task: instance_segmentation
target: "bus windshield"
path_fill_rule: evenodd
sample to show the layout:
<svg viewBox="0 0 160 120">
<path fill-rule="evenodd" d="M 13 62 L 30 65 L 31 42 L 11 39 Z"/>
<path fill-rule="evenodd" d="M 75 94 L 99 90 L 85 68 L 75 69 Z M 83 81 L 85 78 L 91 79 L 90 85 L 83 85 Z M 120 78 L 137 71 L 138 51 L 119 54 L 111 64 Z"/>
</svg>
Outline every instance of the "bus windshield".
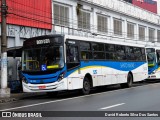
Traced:
<svg viewBox="0 0 160 120">
<path fill-rule="evenodd" d="M 22 57 L 22 70 L 31 71 L 45 71 L 54 69 L 63 68 L 64 66 L 63 48 L 63 46 L 61 45 L 55 45 L 57 46 L 49 45 L 44 45 L 46 46 L 42 46 L 38 47 L 38 46 L 35 48 L 30 48 L 30 49 L 28 48 L 24 49 Z"/>
<path fill-rule="evenodd" d="M 152 49 L 147 49 L 147 54 L 148 66 L 151 67 L 155 66 L 156 64 L 156 54 L 154 50 Z"/>
</svg>

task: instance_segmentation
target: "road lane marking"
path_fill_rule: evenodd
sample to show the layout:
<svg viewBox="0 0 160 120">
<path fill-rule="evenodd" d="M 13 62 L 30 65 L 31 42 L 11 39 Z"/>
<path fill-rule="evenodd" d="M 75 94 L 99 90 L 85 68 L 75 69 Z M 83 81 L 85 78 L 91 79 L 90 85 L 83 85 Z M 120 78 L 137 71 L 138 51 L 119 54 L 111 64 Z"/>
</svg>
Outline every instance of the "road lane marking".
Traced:
<svg viewBox="0 0 160 120">
<path fill-rule="evenodd" d="M 81 98 L 79 97 L 73 97 L 75 98 L 70 98 L 58 100 L 45 102 L 34 104 L 23 106 L 12 108 L 0 110 L 1 111 L 8 111 L 18 109 L 30 107 L 41 105 L 52 103 L 59 102 L 63 101 L 70 100 L 78 98 Z M 83 95 L 82 97 L 84 97 Z"/>
<path fill-rule="evenodd" d="M 11 108 L 4 109 L 0 110 L 1 111 L 8 111 L 18 109 L 30 107 L 41 105 L 46 104 L 52 103 L 65 101 L 69 100 L 73 100 L 79 98 L 90 97 L 88 96 L 102 95 L 103 94 L 104 96 L 104 93 L 108 93 L 108 94 L 113 92 L 117 92 L 118 91 L 119 92 L 130 89 L 144 87 L 153 85 L 151 84 L 146 84 L 148 85 L 137 86 L 129 88 L 122 89 L 118 89 L 110 91 L 106 91 L 104 92 L 98 93 L 87 95 L 81 96 L 70 98 L 63 99 L 54 101 L 50 101 L 41 103 L 34 104 L 23 106 Z M 156 85 L 159 85 L 160 83 L 156 83 Z M 155 86 L 155 83 L 154 84 Z"/>
<path fill-rule="evenodd" d="M 121 104 L 117 104 L 105 107 L 99 109 L 104 110 L 111 108 L 123 105 L 126 103 L 119 103 Z"/>
</svg>

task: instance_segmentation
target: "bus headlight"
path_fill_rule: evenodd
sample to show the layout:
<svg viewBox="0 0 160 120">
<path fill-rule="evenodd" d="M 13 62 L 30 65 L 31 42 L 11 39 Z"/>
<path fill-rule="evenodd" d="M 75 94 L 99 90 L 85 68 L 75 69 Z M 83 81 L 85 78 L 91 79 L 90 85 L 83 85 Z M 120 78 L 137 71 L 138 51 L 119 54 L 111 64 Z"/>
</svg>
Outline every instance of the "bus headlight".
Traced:
<svg viewBox="0 0 160 120">
<path fill-rule="evenodd" d="M 155 71 L 154 71 L 150 74 L 155 74 L 157 72 Z"/>
<path fill-rule="evenodd" d="M 28 83 L 27 79 L 23 76 L 22 79 L 23 82 Z"/>
<path fill-rule="evenodd" d="M 60 74 L 58 80 L 58 82 L 62 80 L 64 78 L 65 72 L 64 72 Z"/>
</svg>

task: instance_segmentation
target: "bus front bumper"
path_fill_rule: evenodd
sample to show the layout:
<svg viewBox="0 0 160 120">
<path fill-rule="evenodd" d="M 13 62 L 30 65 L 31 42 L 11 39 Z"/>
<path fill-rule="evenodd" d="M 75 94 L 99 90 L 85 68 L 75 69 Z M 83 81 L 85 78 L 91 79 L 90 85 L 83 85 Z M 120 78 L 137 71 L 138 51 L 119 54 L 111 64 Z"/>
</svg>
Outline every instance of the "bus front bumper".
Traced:
<svg viewBox="0 0 160 120">
<path fill-rule="evenodd" d="M 67 90 L 67 81 L 65 77 L 64 79 L 59 82 L 58 81 L 53 83 L 39 84 L 32 84 L 28 83 L 28 84 L 24 82 L 22 82 L 23 87 L 23 91 L 26 92 L 47 92 L 58 91 Z"/>
<path fill-rule="evenodd" d="M 153 75 L 149 75 L 148 78 L 149 79 L 156 79 L 156 75 L 154 73 Z"/>
</svg>

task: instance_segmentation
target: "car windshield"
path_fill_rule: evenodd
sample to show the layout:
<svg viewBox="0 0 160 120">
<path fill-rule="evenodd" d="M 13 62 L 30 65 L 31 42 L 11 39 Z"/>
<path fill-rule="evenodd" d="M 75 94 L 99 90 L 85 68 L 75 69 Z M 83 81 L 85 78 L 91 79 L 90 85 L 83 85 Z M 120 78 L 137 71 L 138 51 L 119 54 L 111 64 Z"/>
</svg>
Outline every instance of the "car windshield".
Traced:
<svg viewBox="0 0 160 120">
<path fill-rule="evenodd" d="M 22 70 L 33 71 L 37 71 L 42 70 L 40 71 L 45 71 L 53 69 L 63 68 L 64 66 L 63 48 L 64 47 L 60 45 L 58 46 L 53 46 L 49 45 L 47 46 L 35 48 L 26 49 L 23 51 L 22 62 Z"/>
</svg>

